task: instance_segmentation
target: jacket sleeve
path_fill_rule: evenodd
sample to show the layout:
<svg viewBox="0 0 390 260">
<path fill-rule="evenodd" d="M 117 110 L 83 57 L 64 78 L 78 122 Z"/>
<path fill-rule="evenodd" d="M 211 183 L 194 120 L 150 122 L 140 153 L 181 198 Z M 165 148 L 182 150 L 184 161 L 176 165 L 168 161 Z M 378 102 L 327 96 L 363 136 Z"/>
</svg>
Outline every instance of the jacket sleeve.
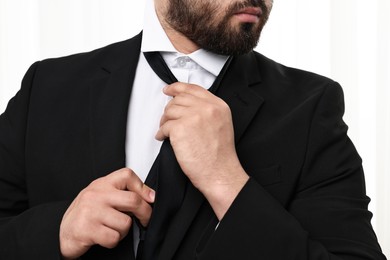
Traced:
<svg viewBox="0 0 390 260">
<path fill-rule="evenodd" d="M 30 67 L 23 80 L 21 89 L 14 98 L 10 100 L 6 110 L 0 117 L 0 246 L 0 259 L 60 259 L 59 248 L 59 226 L 63 215 L 70 202 L 59 202 L 32 207 L 29 206 L 28 191 L 25 178 L 25 138 L 28 116 L 29 99 L 33 80 L 39 63 L 35 63 Z"/>
<path fill-rule="evenodd" d="M 372 215 L 367 209 L 369 199 L 365 193 L 364 177 L 360 158 L 351 142 L 347 136 L 347 128 L 342 119 L 344 108 L 343 94 L 340 86 L 332 81 L 323 91 L 316 107 L 311 123 L 305 161 L 294 193 L 288 206 L 284 207 L 272 196 L 253 177 L 249 180 L 237 197 L 214 233 L 209 239 L 206 246 L 197 253 L 198 259 L 203 260 L 220 259 L 221 254 L 226 259 L 265 259 L 284 260 L 288 259 L 311 260 L 347 259 L 351 260 L 386 259 L 382 253 L 370 223 Z"/>
</svg>

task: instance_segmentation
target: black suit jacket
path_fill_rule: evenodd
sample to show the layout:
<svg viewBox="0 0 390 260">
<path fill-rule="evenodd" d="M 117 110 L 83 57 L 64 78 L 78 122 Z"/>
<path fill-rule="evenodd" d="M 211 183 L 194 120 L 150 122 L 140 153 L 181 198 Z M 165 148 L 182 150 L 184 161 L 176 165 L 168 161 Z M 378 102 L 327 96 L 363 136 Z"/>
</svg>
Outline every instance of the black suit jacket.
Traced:
<svg viewBox="0 0 390 260">
<path fill-rule="evenodd" d="M 336 82 L 317 75 L 283 66 L 255 52 L 234 58 L 217 94 L 229 104 L 233 117 L 237 153 L 244 168 L 251 177 L 215 231 L 212 223 L 213 213 L 205 198 L 192 185 L 188 188 L 182 207 L 171 222 L 159 259 L 273 259 L 277 260 L 296 259 L 384 259 L 370 223 L 371 213 L 367 210 L 368 198 L 365 194 L 364 179 L 360 157 L 346 134 L 347 127 L 342 120 L 344 107 L 342 90 Z M 93 180 L 125 166 L 125 141 L 128 104 L 140 50 L 140 36 L 88 53 L 34 63 L 27 72 L 19 92 L 10 102 L 0 121 L 0 259 L 60 259 L 58 238 L 61 219 L 68 206 L 78 193 Z M 108 250 L 95 246 L 81 259 L 133 259 L 131 240 L 129 235 L 116 249 Z"/>
</svg>

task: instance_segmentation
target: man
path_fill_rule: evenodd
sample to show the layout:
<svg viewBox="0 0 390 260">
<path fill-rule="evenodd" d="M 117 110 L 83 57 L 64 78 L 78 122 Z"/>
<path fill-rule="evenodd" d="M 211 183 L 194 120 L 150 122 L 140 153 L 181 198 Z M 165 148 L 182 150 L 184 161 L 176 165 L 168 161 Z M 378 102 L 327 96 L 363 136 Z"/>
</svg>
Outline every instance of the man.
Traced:
<svg viewBox="0 0 390 260">
<path fill-rule="evenodd" d="M 340 86 L 333 81 L 317 75 L 285 67 L 253 51 L 272 6 L 272 0 L 198 0 L 149 0 L 146 10 L 147 21 L 142 35 L 92 52 L 36 63 L 27 72 L 20 91 L 10 103 L 0 122 L 0 259 L 141 259 L 384 259 L 371 226 L 361 161 L 346 133 L 348 127 L 342 122 L 343 100 Z M 162 57 L 180 83 L 164 83 L 157 68 L 166 66 L 157 62 Z"/>
</svg>

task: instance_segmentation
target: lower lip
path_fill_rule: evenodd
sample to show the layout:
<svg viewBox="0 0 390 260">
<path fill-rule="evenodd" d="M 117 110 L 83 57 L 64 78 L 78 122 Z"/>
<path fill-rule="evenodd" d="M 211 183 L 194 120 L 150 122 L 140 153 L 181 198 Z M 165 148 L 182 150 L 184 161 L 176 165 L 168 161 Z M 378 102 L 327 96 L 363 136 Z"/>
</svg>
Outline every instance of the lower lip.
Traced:
<svg viewBox="0 0 390 260">
<path fill-rule="evenodd" d="M 259 17 L 255 15 L 244 13 L 238 13 L 240 14 L 235 14 L 235 18 L 236 17 L 241 21 L 239 22 L 250 23 L 257 23 L 259 21 Z"/>
</svg>

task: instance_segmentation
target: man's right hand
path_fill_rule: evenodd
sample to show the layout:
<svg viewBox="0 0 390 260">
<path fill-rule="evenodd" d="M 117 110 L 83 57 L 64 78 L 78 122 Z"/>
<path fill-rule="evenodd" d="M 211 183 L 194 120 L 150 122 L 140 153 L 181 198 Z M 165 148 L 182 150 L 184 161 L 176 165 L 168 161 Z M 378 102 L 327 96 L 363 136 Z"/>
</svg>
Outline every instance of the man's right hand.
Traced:
<svg viewBox="0 0 390 260">
<path fill-rule="evenodd" d="M 78 194 L 65 213 L 62 220 L 60 228 L 60 247 L 61 253 L 64 259 L 75 259 L 86 253 L 92 245 L 99 245 L 108 248 L 114 248 L 127 234 L 132 224 L 131 214 L 137 217 L 143 226 L 147 226 L 151 216 L 152 209 L 149 203 L 154 203 L 155 192 L 152 189 L 145 185 L 133 171 L 127 168 L 123 168 L 93 182 Z"/>
</svg>

